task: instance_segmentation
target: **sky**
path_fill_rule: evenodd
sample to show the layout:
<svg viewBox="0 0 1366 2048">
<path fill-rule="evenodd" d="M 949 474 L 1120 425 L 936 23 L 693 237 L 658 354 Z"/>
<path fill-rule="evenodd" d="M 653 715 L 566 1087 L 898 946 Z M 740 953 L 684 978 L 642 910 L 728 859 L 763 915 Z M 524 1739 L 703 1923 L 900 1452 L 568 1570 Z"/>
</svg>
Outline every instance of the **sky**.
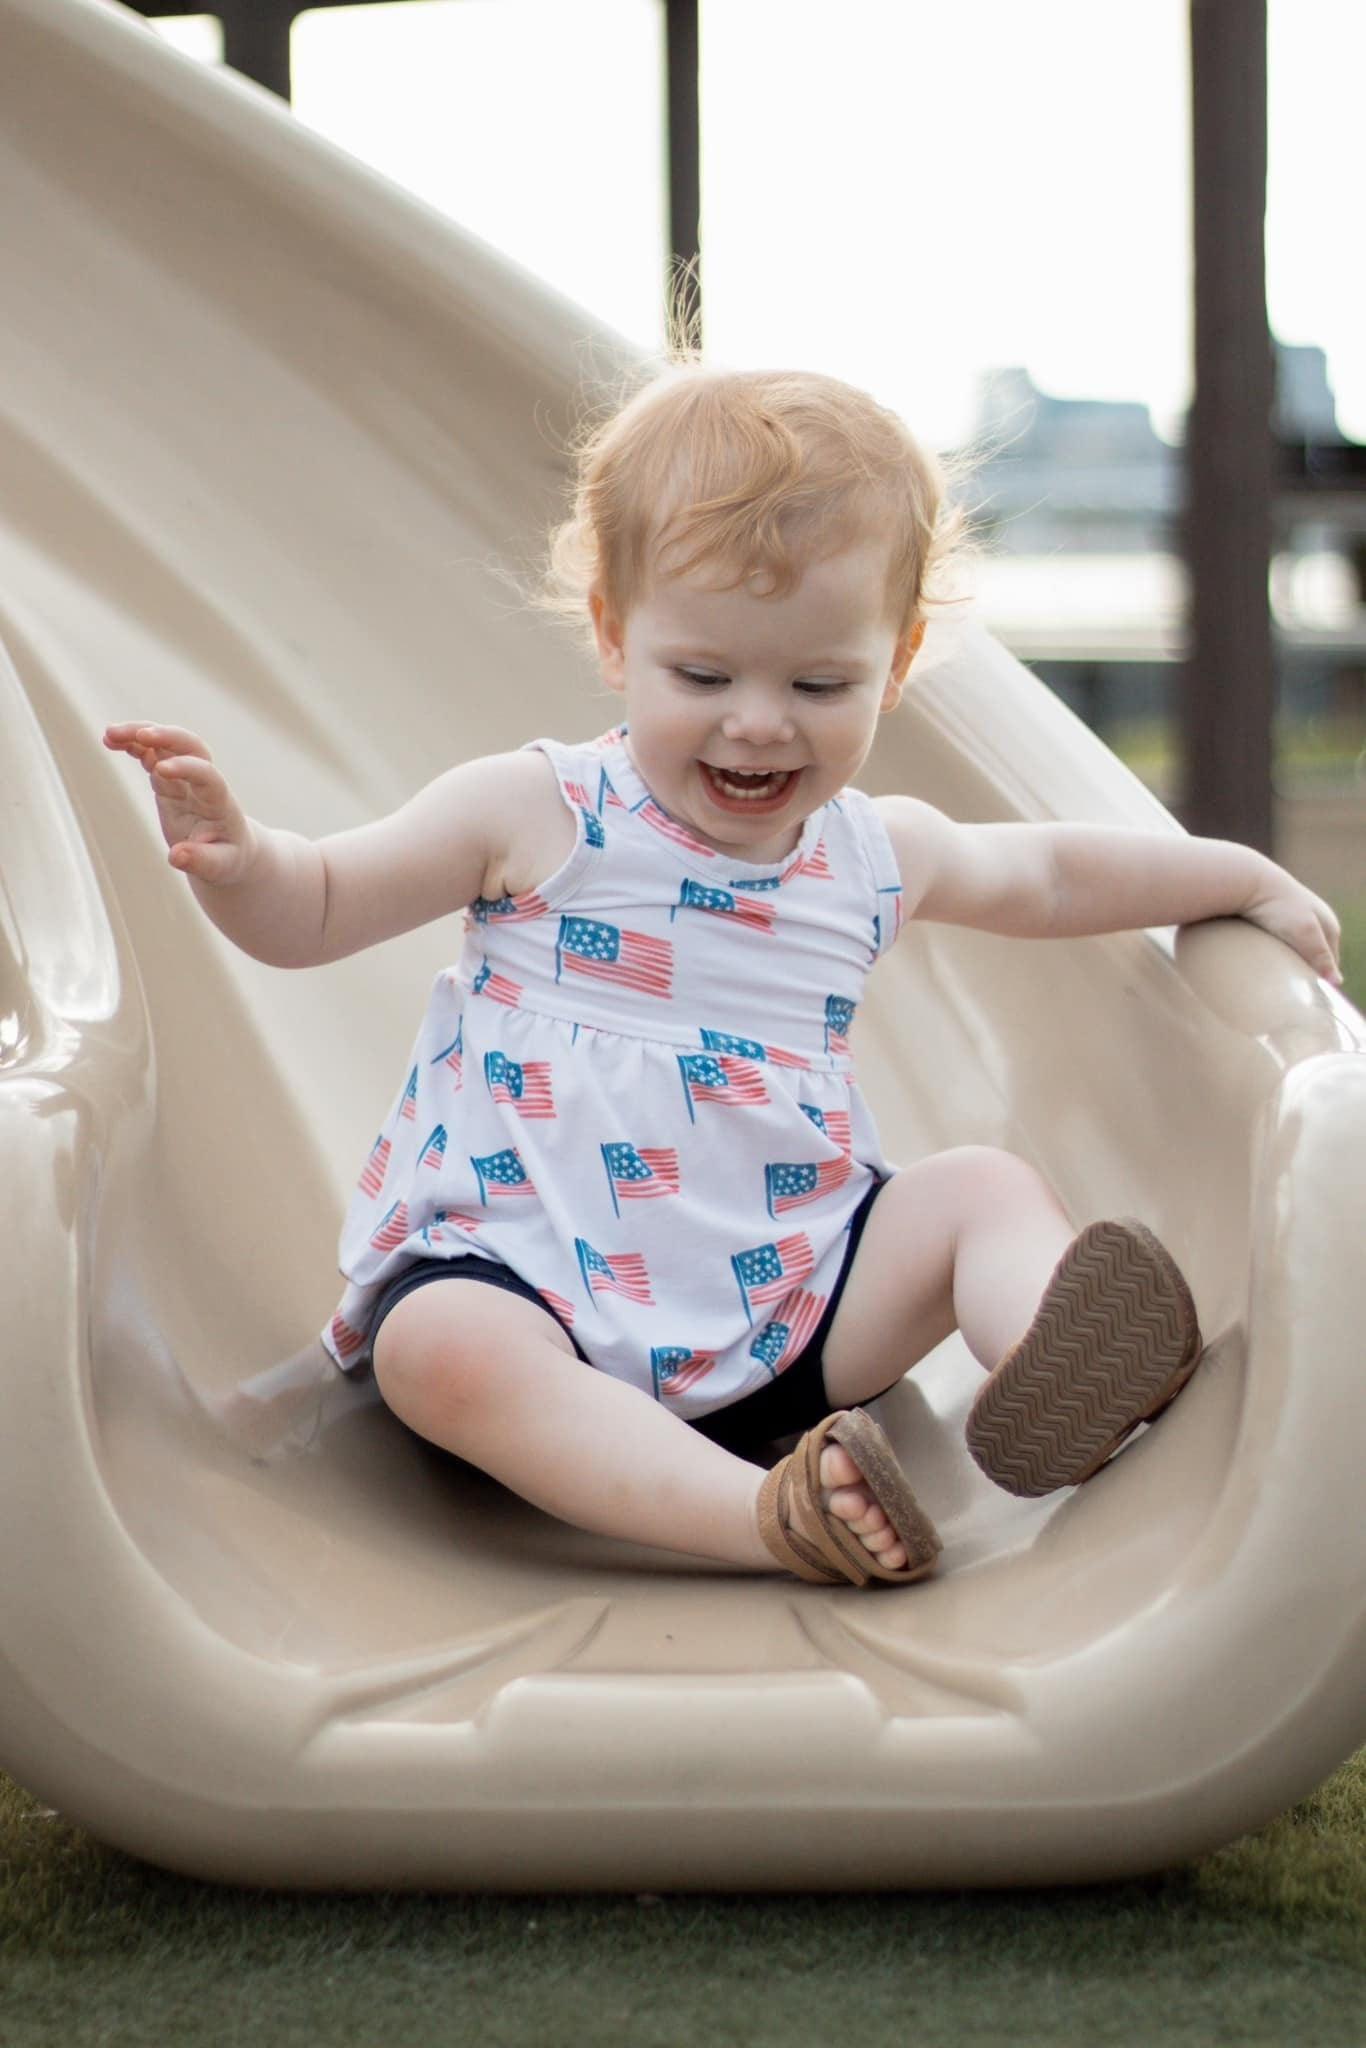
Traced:
<svg viewBox="0 0 1366 2048">
<path fill-rule="evenodd" d="M 728 364 L 792 363 L 849 378 L 894 407 L 933 445 L 950 447 L 971 433 L 978 376 L 990 366 L 1023 364 L 1041 388 L 1059 395 L 1141 400 L 1170 438 L 1191 390 L 1187 0 L 750 0 L 701 0 L 702 260 L 708 354 Z M 402 0 L 303 13 L 293 31 L 294 105 L 298 118 L 462 223 L 642 345 L 659 345 L 666 238 L 664 207 L 663 8 L 659 0 Z M 1366 176 L 1366 4 L 1361 0 L 1269 0 L 1268 308 L 1278 338 L 1325 348 L 1343 432 L 1366 441 L 1366 294 L 1357 253 Z M 202 16 L 157 26 L 190 55 L 215 56 L 217 24 Z"/>
</svg>

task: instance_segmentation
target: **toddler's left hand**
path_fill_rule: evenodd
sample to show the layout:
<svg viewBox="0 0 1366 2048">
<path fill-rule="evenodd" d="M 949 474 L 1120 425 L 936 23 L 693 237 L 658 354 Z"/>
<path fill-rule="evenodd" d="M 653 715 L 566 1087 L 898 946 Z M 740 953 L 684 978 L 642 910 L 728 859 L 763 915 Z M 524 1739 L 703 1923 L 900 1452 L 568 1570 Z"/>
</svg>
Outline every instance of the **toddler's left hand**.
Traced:
<svg viewBox="0 0 1366 2048">
<path fill-rule="evenodd" d="M 1275 863 L 1269 863 L 1271 872 L 1254 897 L 1242 907 L 1240 914 L 1293 947 L 1316 972 L 1338 987 L 1344 982 L 1340 967 L 1341 926 L 1331 907 Z"/>
</svg>

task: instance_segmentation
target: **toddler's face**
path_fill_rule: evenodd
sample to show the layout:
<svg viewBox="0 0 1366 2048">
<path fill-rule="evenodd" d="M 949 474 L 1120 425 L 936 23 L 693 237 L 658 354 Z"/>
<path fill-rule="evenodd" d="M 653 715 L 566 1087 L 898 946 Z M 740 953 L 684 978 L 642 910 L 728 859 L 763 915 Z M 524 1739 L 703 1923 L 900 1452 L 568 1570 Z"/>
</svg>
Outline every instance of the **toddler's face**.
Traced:
<svg viewBox="0 0 1366 2048">
<path fill-rule="evenodd" d="M 921 629 L 900 644 L 885 614 L 886 563 L 883 549 L 860 545 L 811 566 L 786 596 L 758 596 L 745 587 L 721 591 L 691 578 L 659 580 L 620 625 L 608 617 L 596 592 L 590 600 L 605 682 L 624 696 L 629 752 L 659 804 L 703 842 L 744 861 L 777 862 L 796 846 L 805 818 L 855 777 L 871 746 L 879 713 L 896 705 Z M 725 793 L 708 768 L 792 771 L 774 796 L 749 801 Z"/>
</svg>

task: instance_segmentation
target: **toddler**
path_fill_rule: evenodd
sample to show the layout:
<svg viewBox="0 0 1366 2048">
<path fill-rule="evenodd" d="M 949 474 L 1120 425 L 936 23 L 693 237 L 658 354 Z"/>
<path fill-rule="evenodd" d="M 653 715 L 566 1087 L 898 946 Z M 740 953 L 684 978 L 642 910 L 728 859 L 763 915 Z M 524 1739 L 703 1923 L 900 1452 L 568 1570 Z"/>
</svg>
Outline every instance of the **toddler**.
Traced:
<svg viewBox="0 0 1366 2048">
<path fill-rule="evenodd" d="M 907 1583 L 932 1569 L 940 1546 L 882 1432 L 862 1408 L 956 1328 L 986 1373 L 967 1424 L 971 1454 L 997 1484 L 1029 1496 L 1084 1481 L 1188 1380 L 1201 1352 L 1196 1313 L 1182 1274 L 1159 1241 L 1134 1219 L 1103 1220 L 1075 1233 L 1054 1191 L 1023 1158 L 974 1144 L 893 1169 L 853 1075 L 849 1033 L 867 975 L 916 917 L 1024 937 L 1062 937 L 1242 914 L 1280 937 L 1336 982 L 1339 927 L 1331 909 L 1266 857 L 1235 843 L 1071 824 L 961 825 L 910 796 L 869 797 L 854 786 L 882 716 L 898 705 L 952 537 L 939 469 L 895 416 L 843 381 L 807 373 L 721 372 L 684 360 L 653 378 L 580 448 L 573 513 L 553 536 L 543 602 L 580 618 L 622 722 L 584 745 L 549 739 L 447 769 L 390 817 L 313 842 L 245 817 L 200 738 L 171 726 L 116 724 L 104 736 L 148 770 L 170 859 L 218 927 L 255 958 L 289 968 L 331 961 L 463 908 L 464 951 L 435 981 L 412 1053 L 351 1199 L 339 1246 L 345 1289 L 322 1340 L 342 1373 L 372 1369 L 384 1400 L 403 1421 L 558 1517 L 600 1533 L 829 1584 Z"/>
</svg>

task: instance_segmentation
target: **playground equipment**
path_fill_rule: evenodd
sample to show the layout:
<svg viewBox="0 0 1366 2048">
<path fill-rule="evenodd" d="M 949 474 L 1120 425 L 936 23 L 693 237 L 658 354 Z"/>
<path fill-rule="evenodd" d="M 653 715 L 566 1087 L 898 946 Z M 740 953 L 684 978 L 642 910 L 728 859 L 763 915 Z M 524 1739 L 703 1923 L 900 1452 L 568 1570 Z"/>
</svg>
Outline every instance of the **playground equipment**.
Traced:
<svg viewBox="0 0 1366 2048">
<path fill-rule="evenodd" d="M 121 9 L 85 0 L 0 0 L 0 180 L 7 246 L 0 429 L 0 1235 L 6 1294 L 0 1484 L 0 1765 L 110 1844 L 204 1878 L 298 1886 L 823 1889 L 1075 1881 L 1146 1871 L 1214 1847 L 1301 1797 L 1366 1737 L 1366 1413 L 1359 1394 L 1366 1315 L 1366 1026 L 1284 946 L 1240 921 L 1044 944 L 926 926 L 909 934 L 872 982 L 853 1044 L 891 1158 L 983 1141 L 1034 1159 L 1082 1221 L 1140 1214 L 1190 1275 L 1211 1350 L 1189 1391 L 1090 1485 L 1031 1503 L 991 1488 L 962 1446 L 977 1367 L 951 1339 L 878 1407 L 946 1546 L 940 1578 L 864 1597 L 581 1536 L 419 1443 L 312 1341 L 336 1299 L 336 1226 L 433 973 L 458 950 L 458 920 L 307 974 L 267 969 L 230 948 L 168 868 L 143 779 L 101 748 L 105 722 L 144 715 L 202 731 L 251 814 L 317 836 L 390 810 L 446 761 L 615 722 L 580 655 L 519 603 L 497 565 L 527 563 L 552 512 L 575 394 L 630 365 L 627 345 L 512 265 L 306 131 L 267 94 L 178 58 Z M 862 778 L 970 818 L 1084 818 L 1179 830 L 1155 799 L 971 618 L 936 625 Z"/>
</svg>

